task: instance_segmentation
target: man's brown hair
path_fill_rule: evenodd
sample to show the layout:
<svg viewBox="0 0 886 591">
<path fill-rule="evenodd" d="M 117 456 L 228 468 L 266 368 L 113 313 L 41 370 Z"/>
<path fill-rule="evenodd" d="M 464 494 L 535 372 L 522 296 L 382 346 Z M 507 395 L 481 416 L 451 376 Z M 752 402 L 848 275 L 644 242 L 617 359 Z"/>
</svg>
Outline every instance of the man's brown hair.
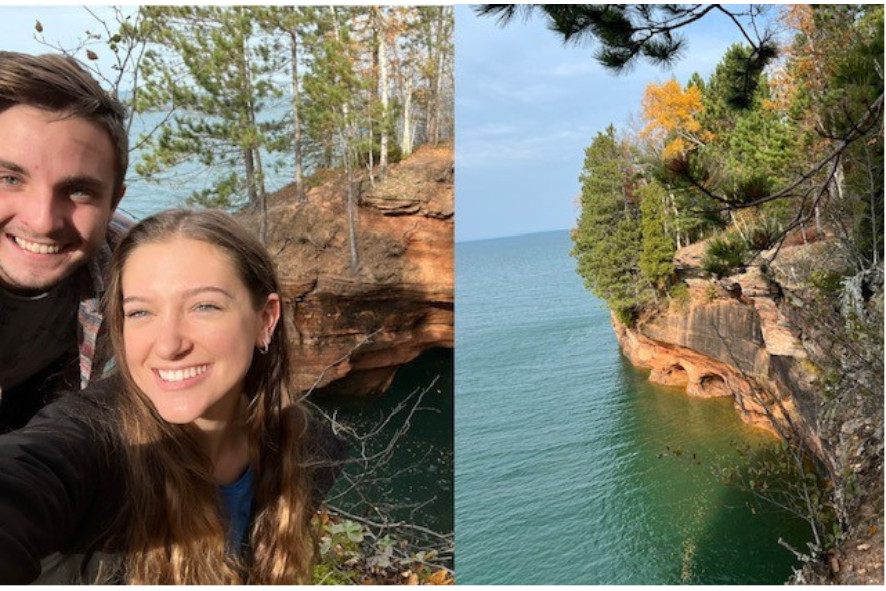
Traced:
<svg viewBox="0 0 886 591">
<path fill-rule="evenodd" d="M 0 51 L 0 113 L 16 105 L 26 105 L 58 113 L 65 117 L 79 117 L 95 123 L 104 128 L 109 135 L 116 152 L 114 191 L 112 195 L 112 206 L 116 205 L 121 196 L 128 162 L 128 136 L 126 128 L 126 109 L 121 102 L 104 90 L 77 60 L 68 56 L 49 54 L 35 56 L 16 52 Z"/>
</svg>

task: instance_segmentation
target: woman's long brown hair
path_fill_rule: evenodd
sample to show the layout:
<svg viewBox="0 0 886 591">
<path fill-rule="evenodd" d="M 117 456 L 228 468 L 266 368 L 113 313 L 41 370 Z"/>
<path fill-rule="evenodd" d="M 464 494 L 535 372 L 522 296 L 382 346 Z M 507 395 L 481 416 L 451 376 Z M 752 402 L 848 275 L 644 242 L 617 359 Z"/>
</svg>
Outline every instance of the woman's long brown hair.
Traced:
<svg viewBox="0 0 886 591">
<path fill-rule="evenodd" d="M 250 293 L 256 311 L 279 289 L 274 266 L 264 247 L 229 215 L 213 211 L 170 210 L 139 222 L 121 243 L 112 258 L 105 301 L 105 311 L 120 374 L 126 387 L 117 396 L 121 434 L 125 445 L 129 476 L 125 514 L 129 537 L 122 572 L 128 584 L 286 584 L 309 582 L 316 551 L 316 538 L 310 527 L 312 505 L 307 444 L 308 413 L 290 389 L 290 371 L 285 322 L 281 317 L 266 355 L 255 354 L 243 385 L 248 401 L 245 423 L 255 477 L 253 515 L 247 541 L 251 550 L 244 559 L 239 552 L 226 551 L 226 525 L 209 457 L 202 451 L 195 426 L 170 424 L 162 420 L 147 397 L 136 386 L 128 370 L 123 340 L 122 273 L 130 254 L 142 245 L 183 237 L 211 244 L 227 255 Z"/>
</svg>

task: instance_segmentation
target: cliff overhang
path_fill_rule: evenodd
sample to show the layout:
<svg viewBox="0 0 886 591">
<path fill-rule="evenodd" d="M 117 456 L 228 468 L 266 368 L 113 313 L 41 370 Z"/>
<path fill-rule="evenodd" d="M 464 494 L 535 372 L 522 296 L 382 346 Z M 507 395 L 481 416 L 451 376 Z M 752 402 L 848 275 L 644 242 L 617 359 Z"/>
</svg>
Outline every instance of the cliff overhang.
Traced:
<svg viewBox="0 0 886 591">
<path fill-rule="evenodd" d="M 324 182 L 308 190 L 304 199 L 299 201 L 293 184 L 268 197 L 268 249 L 276 259 L 296 386 L 302 392 L 318 390 L 343 395 L 368 395 L 386 391 L 398 369 L 431 348 L 454 346 L 454 266 L 453 253 L 454 187 L 453 154 L 451 144 L 438 147 L 424 146 L 402 162 L 391 165 L 385 178 L 372 178 L 363 170 L 352 179 L 350 188 L 356 204 L 353 233 L 358 263 L 353 266 L 347 208 L 348 182 L 343 174 L 324 175 Z M 257 213 L 244 214 L 245 223 L 258 228 Z"/>
</svg>

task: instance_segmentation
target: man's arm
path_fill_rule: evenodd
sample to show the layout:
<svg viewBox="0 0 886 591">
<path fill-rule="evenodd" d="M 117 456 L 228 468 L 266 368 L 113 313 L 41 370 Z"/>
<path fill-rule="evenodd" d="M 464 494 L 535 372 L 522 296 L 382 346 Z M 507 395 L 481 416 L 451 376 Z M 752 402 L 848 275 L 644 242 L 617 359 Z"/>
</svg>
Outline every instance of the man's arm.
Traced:
<svg viewBox="0 0 886 591">
<path fill-rule="evenodd" d="M 23 429 L 0 437 L 0 584 L 28 583 L 40 575 L 40 559 L 77 541 L 71 538 L 81 532 L 84 519 L 94 507 L 100 491 L 113 475 L 108 471 L 107 448 L 91 421 L 75 418 L 80 409 L 72 413 L 71 409 L 84 404 L 78 393 L 46 407 Z"/>
</svg>

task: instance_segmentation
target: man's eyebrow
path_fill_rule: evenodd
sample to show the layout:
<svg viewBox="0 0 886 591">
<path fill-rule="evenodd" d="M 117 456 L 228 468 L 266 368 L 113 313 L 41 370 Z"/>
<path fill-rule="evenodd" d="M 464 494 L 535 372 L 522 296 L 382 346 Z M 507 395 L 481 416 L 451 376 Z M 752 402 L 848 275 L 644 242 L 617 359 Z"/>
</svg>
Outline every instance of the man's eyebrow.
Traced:
<svg viewBox="0 0 886 591">
<path fill-rule="evenodd" d="M 61 187 L 69 188 L 86 187 L 93 190 L 100 190 L 105 188 L 106 184 L 99 178 L 88 175 L 73 175 L 63 179 L 57 186 Z"/>
<path fill-rule="evenodd" d="M 1 167 L 20 174 L 27 174 L 27 171 L 19 165 L 12 162 L 0 159 L 0 167 Z"/>
</svg>

